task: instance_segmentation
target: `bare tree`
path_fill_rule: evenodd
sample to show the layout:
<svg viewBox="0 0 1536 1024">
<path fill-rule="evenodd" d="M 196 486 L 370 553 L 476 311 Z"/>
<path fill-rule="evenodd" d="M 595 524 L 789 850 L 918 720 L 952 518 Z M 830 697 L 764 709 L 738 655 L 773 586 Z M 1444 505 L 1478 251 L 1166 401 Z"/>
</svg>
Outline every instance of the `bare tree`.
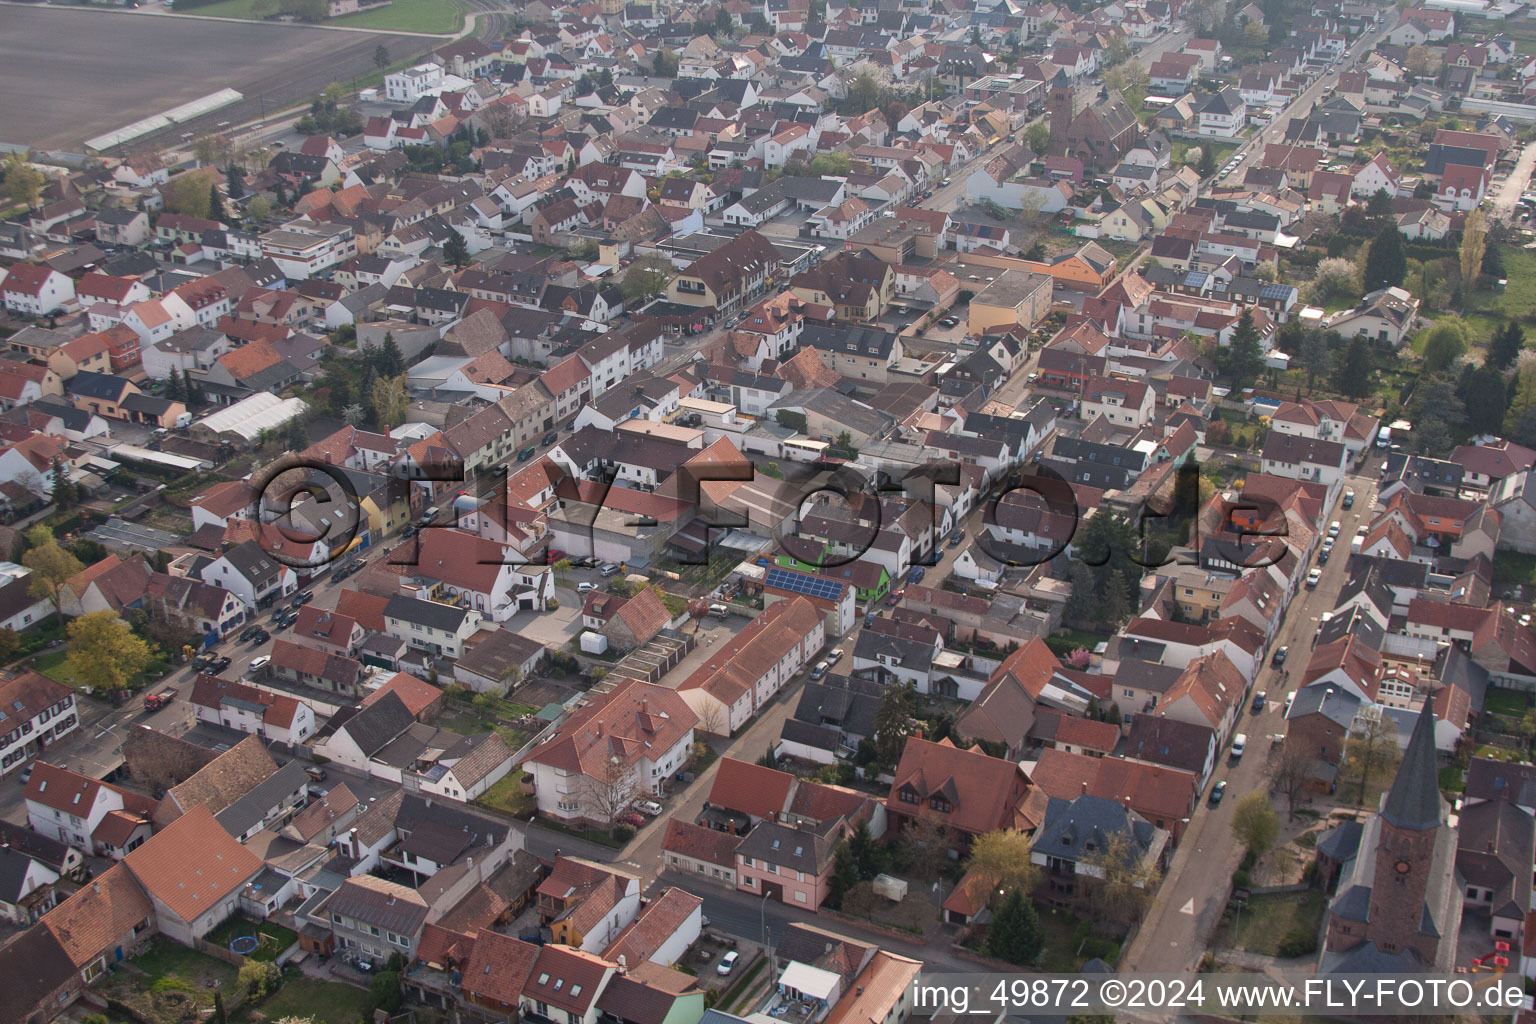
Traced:
<svg viewBox="0 0 1536 1024">
<path fill-rule="evenodd" d="M 712 735 L 725 736 L 729 734 L 729 729 L 727 725 L 724 706 L 718 701 L 710 700 L 704 705 L 702 710 L 699 714 L 698 728 Z"/>
<path fill-rule="evenodd" d="M 940 869 L 948 859 L 947 832 L 943 825 L 924 817 L 916 817 L 903 829 L 899 844 L 899 853 L 907 871 L 918 880 L 928 881 L 937 877 Z"/>
<path fill-rule="evenodd" d="M 635 800 L 641 796 L 641 790 L 633 768 L 614 755 L 608 759 L 598 773 L 585 775 L 582 786 L 585 808 L 593 818 L 609 826 L 613 825 L 619 815 Z"/>
<path fill-rule="evenodd" d="M 1341 769 L 1346 775 L 1358 777 L 1356 801 L 1357 808 L 1362 807 L 1370 780 L 1379 774 L 1389 771 L 1401 759 L 1401 750 L 1398 745 L 1395 726 L 1380 715 L 1380 707 L 1363 710 L 1355 719 L 1348 737 Z"/>
<path fill-rule="evenodd" d="M 1309 754 L 1300 744 L 1286 741 L 1270 766 L 1271 791 L 1286 796 L 1288 807 L 1288 820 L 1294 820 L 1296 803 L 1305 789 L 1311 759 Z"/>
<path fill-rule="evenodd" d="M 1139 918 L 1145 910 L 1162 878 L 1161 868 L 1135 846 L 1127 832 L 1117 831 L 1108 835 L 1102 848 L 1089 856 L 1087 862 L 1096 877 L 1085 880 L 1089 888 L 1089 906 L 1099 921 L 1124 927 Z"/>
</svg>

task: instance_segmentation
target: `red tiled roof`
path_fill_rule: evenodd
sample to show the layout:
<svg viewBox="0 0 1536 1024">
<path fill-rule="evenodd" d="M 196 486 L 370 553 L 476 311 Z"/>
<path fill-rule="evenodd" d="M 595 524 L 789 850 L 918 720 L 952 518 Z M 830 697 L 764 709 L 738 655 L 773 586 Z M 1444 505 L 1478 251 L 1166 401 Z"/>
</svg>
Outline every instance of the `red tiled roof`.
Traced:
<svg viewBox="0 0 1536 1024">
<path fill-rule="evenodd" d="M 758 819 L 773 819 L 787 808 L 797 779 L 789 773 L 725 756 L 719 762 L 716 775 L 710 790 L 709 802 L 712 806 L 742 813 Z"/>
<path fill-rule="evenodd" d="M 691 823 L 675 818 L 669 818 L 663 841 L 663 850 L 694 860 L 702 861 L 726 867 L 734 867 L 735 850 L 740 845 L 742 837 Z"/>
</svg>

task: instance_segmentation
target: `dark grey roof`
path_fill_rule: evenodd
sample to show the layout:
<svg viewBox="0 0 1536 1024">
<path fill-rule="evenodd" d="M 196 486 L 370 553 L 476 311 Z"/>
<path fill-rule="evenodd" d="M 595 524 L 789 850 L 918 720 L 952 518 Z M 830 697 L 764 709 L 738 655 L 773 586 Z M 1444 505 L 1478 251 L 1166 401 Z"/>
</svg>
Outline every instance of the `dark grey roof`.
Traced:
<svg viewBox="0 0 1536 1024">
<path fill-rule="evenodd" d="M 16 905 L 26 894 L 23 890 L 33 858 L 24 852 L 5 846 L 0 846 L 0 902 Z"/>
<path fill-rule="evenodd" d="M 1358 854 L 1359 844 L 1365 827 L 1358 821 L 1347 821 L 1328 831 L 1317 843 L 1316 848 L 1318 853 L 1339 863 L 1353 859 Z"/>
<path fill-rule="evenodd" d="M 1525 807 L 1536 807 L 1536 765 L 1518 764 L 1484 758 L 1472 758 L 1466 773 L 1463 795 L 1467 801 L 1504 799 Z"/>
<path fill-rule="evenodd" d="M 457 631 L 467 614 L 465 609 L 432 601 L 415 599 L 401 595 L 396 595 L 390 598 L 384 609 L 384 616 L 414 623 L 419 623 L 430 628 L 451 632 Z"/>
<path fill-rule="evenodd" d="M 260 783 L 245 793 L 216 815 L 216 819 L 232 836 L 240 837 L 261 822 L 273 808 L 280 806 L 288 795 L 302 789 L 306 784 L 305 763 L 295 760 L 286 763 Z"/>
<path fill-rule="evenodd" d="M 835 727 L 816 725 L 806 721 L 790 718 L 785 721 L 781 730 L 781 740 L 785 742 L 796 743 L 812 749 L 823 750 L 835 753 L 842 744 L 842 735 Z"/>
<path fill-rule="evenodd" d="M 1383 951 L 1372 942 L 1366 942 L 1352 950 L 1343 958 L 1332 964 L 1328 973 L 1347 974 L 1407 974 L 1418 973 L 1424 970 L 1424 965 L 1414 950 L 1405 948 L 1403 952 L 1394 954 Z"/>
<path fill-rule="evenodd" d="M 1103 852 L 1111 835 L 1118 833 L 1126 834 L 1132 839 L 1133 849 L 1130 853 L 1138 859 L 1149 849 L 1156 831 L 1153 826 L 1117 801 L 1085 794 L 1068 801 L 1052 797 L 1048 803 L 1043 823 L 1035 838 L 1034 849 L 1048 856 L 1069 861 L 1090 861 Z"/>
<path fill-rule="evenodd" d="M 823 682 L 807 682 L 793 716 L 795 720 L 819 726 L 830 725 L 851 736 L 864 737 L 873 735 L 875 716 L 882 702 L 886 688 L 877 683 L 852 677 L 832 676 Z"/>
<path fill-rule="evenodd" d="M 1360 704 L 1359 698 L 1339 687 L 1320 684 L 1302 687 L 1296 691 L 1287 719 L 1295 719 L 1312 714 L 1322 714 L 1346 729 L 1350 727 Z"/>
<path fill-rule="evenodd" d="M 71 394 L 115 402 L 123 393 L 128 384 L 126 380 L 112 375 L 89 371 L 80 371 L 66 383 L 66 390 Z"/>
<path fill-rule="evenodd" d="M 1382 809 L 1383 819 L 1399 828 L 1417 831 L 1438 828 L 1442 820 L 1442 799 L 1439 791 L 1434 728 L 1435 717 L 1431 706 L 1428 702 L 1419 716 L 1401 764 Z"/>
<path fill-rule="evenodd" d="M 0 819 L 0 845 L 19 851 L 48 866 L 57 872 L 61 872 L 68 859 L 71 848 L 67 844 L 43 835 L 23 826 Z"/>
<path fill-rule="evenodd" d="M 1207 725 L 1186 722 L 1154 715 L 1134 715 L 1129 730 L 1116 754 L 1121 757 L 1140 760 L 1188 771 L 1198 775 L 1203 773 L 1211 754 L 1214 731 Z"/>
<path fill-rule="evenodd" d="M 807 873 L 819 874 L 832 858 L 842 818 L 833 818 L 814 826 L 795 828 L 770 820 L 761 823 L 751 831 L 738 848 L 737 853 L 757 860 Z"/>
<path fill-rule="evenodd" d="M 365 756 L 372 756 L 408 728 L 415 721 L 408 708 L 395 693 L 390 692 L 367 706 L 350 718 L 342 728 L 358 746 Z"/>
<path fill-rule="evenodd" d="M 276 562 L 253 540 L 247 540 L 224 552 L 223 557 L 243 576 L 259 588 L 278 577 L 285 568 Z"/>
<path fill-rule="evenodd" d="M 1380 651 L 1386 630 L 1359 605 L 1353 605 L 1345 611 L 1331 615 L 1327 620 L 1320 623 L 1317 636 L 1317 646 L 1321 646 L 1349 636 L 1356 637 L 1374 650 Z"/>
</svg>

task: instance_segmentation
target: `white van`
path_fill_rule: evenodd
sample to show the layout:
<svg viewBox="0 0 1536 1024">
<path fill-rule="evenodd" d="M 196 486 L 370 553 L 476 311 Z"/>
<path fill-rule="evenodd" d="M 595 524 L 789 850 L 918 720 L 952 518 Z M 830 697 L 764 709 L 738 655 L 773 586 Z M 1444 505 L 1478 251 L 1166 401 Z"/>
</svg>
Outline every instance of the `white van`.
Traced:
<svg viewBox="0 0 1536 1024">
<path fill-rule="evenodd" d="M 1239 733 L 1234 738 L 1231 746 L 1230 755 L 1233 760 L 1241 759 L 1246 747 L 1246 735 Z"/>
<path fill-rule="evenodd" d="M 709 613 L 714 616 L 723 618 L 728 616 L 731 613 L 729 607 L 723 603 L 716 602 L 709 605 Z"/>
</svg>

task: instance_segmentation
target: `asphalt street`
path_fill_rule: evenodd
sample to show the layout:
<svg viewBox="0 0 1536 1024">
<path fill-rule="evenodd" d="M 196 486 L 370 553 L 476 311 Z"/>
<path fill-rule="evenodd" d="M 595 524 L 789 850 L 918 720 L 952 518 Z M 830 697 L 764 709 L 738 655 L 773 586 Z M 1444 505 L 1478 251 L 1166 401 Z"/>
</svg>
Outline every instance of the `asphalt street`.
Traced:
<svg viewBox="0 0 1536 1024">
<path fill-rule="evenodd" d="M 1271 736 L 1286 731 L 1282 714 L 1285 698 L 1299 683 L 1323 614 L 1331 611 L 1346 576 L 1350 539 L 1369 522 L 1375 502 L 1377 460 L 1366 461 L 1363 474 L 1347 477 L 1343 487 L 1355 490 L 1355 506 L 1347 511 L 1336 505 L 1327 519 L 1341 522 L 1340 534 L 1316 589 L 1297 591 L 1271 649 L 1282 645 L 1290 648 L 1286 664 L 1281 670 L 1266 662 L 1254 685 L 1254 692 L 1266 691 L 1266 709 L 1254 714 L 1246 707 L 1234 730 L 1248 736 L 1246 754 L 1239 760 L 1223 759 L 1211 779 L 1227 781 L 1225 799 L 1214 809 L 1204 799 L 1193 815 L 1168 868 L 1165 881 L 1119 965 L 1120 973 L 1177 973 L 1193 968 L 1224 909 L 1231 879 L 1243 852 L 1231 832 L 1232 808 L 1245 793 L 1268 790 L 1269 758 L 1273 753 Z"/>
</svg>

